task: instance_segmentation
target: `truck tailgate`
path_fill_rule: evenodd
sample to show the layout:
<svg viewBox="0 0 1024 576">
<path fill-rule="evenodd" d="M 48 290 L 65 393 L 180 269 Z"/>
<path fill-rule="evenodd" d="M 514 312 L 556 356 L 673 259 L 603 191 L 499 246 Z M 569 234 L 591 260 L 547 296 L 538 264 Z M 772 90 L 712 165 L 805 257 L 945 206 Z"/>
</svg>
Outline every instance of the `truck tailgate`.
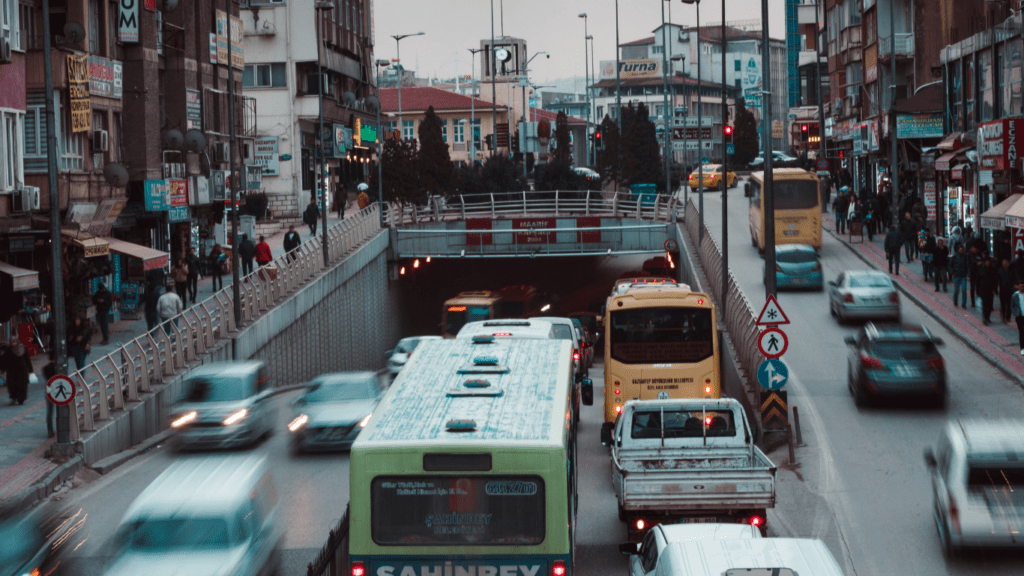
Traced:
<svg viewBox="0 0 1024 576">
<path fill-rule="evenodd" d="M 724 510 L 746 508 L 773 508 L 775 501 L 775 469 L 744 469 L 664 470 L 652 470 L 628 473 L 622 480 L 621 501 L 625 510 L 639 511 L 643 510 L 678 511 Z"/>
</svg>

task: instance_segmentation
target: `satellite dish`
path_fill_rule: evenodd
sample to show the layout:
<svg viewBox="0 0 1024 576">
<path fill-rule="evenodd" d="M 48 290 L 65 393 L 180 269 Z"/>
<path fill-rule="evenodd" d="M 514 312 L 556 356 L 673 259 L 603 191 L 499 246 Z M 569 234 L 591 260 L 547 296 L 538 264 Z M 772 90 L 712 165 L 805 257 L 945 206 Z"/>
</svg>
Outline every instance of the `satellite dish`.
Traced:
<svg viewBox="0 0 1024 576">
<path fill-rule="evenodd" d="M 373 96 L 368 96 L 365 100 L 366 104 L 367 104 L 374 107 L 375 109 L 379 109 L 379 100 L 377 97 Z"/>
<path fill-rule="evenodd" d="M 119 163 L 108 163 L 104 168 L 103 172 L 105 180 L 112 186 L 117 187 L 125 187 L 129 180 L 129 173 L 123 164 Z"/>
<path fill-rule="evenodd" d="M 76 22 L 69 22 L 64 25 L 63 31 L 65 38 L 71 43 L 76 44 L 85 39 L 85 30 L 83 26 Z"/>
<path fill-rule="evenodd" d="M 343 103 L 347 106 L 351 106 L 355 103 L 356 99 L 355 95 L 351 91 L 347 91 L 342 94 Z"/>
<path fill-rule="evenodd" d="M 164 13 L 172 12 L 177 9 L 179 4 L 179 0 L 162 0 L 161 5 L 160 11 Z"/>
<path fill-rule="evenodd" d="M 206 148 L 207 144 L 205 136 L 200 130 L 192 129 L 186 132 L 184 136 L 184 146 L 186 151 L 194 153 L 200 152 Z"/>
<path fill-rule="evenodd" d="M 180 150 L 184 142 L 184 138 L 180 131 L 175 129 L 171 129 L 164 132 L 163 137 L 164 148 L 167 149 Z"/>
</svg>

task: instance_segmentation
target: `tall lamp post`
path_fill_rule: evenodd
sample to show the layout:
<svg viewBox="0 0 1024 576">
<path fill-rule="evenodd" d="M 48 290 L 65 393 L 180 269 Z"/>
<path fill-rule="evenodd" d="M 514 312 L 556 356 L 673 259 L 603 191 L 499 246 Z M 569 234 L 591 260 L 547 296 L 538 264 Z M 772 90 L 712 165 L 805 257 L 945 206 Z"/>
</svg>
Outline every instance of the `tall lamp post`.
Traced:
<svg viewBox="0 0 1024 576">
<path fill-rule="evenodd" d="M 771 133 L 772 119 L 771 109 L 772 99 L 772 79 L 768 27 L 769 15 L 768 0 L 762 0 L 762 49 L 761 137 L 762 157 L 764 161 L 763 193 L 764 202 L 765 272 L 764 280 L 766 296 L 775 296 L 777 292 L 777 276 L 775 270 L 776 263 L 774 210 L 772 137 Z"/>
<path fill-rule="evenodd" d="M 700 0 L 682 0 L 685 4 L 696 4 L 697 48 L 697 90 L 698 146 L 697 160 L 698 164 L 698 199 L 699 205 L 698 248 L 702 244 L 704 227 L 703 223 L 704 203 L 703 163 L 702 159 L 703 149 L 703 121 L 701 65 L 702 61 L 700 41 L 700 27 L 699 8 Z M 723 50 L 723 63 L 724 61 L 724 48 Z M 723 99 L 723 107 L 725 103 Z"/>
<path fill-rule="evenodd" d="M 315 21 L 317 44 L 318 72 L 318 118 L 317 175 L 316 179 L 318 192 L 321 202 L 322 232 L 322 250 L 325 268 L 330 265 L 327 232 L 327 216 L 328 208 L 326 196 L 327 192 L 325 178 L 324 146 L 326 141 L 324 132 L 323 117 L 323 74 L 321 52 L 322 45 L 320 33 L 324 11 L 333 10 L 334 6 L 333 2 L 326 0 L 320 0 L 314 3 L 315 10 L 319 17 Z"/>
<path fill-rule="evenodd" d="M 819 158 L 827 158 L 827 154 L 825 134 L 825 123 L 821 77 L 821 31 L 819 27 L 819 9 L 821 5 L 820 1 L 815 3 L 815 37 L 816 59 L 815 66 L 817 83 L 815 91 L 817 95 L 818 118 Z M 828 190 L 818 192 L 822 196 L 822 212 L 828 212 L 828 202 L 830 194 Z"/>
<path fill-rule="evenodd" d="M 591 110 L 590 101 L 589 78 L 589 66 L 587 50 L 588 50 L 587 39 L 587 13 L 580 13 L 578 17 L 584 19 L 585 31 L 585 42 L 584 46 L 585 66 L 585 89 L 587 108 L 587 113 L 586 117 L 587 123 L 586 136 L 585 140 L 587 164 L 592 164 L 591 159 L 591 145 L 590 141 L 591 127 Z"/>
<path fill-rule="evenodd" d="M 396 40 L 396 57 L 398 61 L 398 76 L 397 80 L 398 86 L 398 124 L 401 136 L 404 140 L 404 127 L 402 119 L 402 77 L 404 70 L 404 66 L 401 65 L 400 52 L 400 41 L 407 37 L 424 35 L 424 32 L 419 32 L 414 34 L 396 35 L 391 36 Z"/>
<path fill-rule="evenodd" d="M 728 189 L 727 146 L 725 128 L 725 113 L 727 109 L 726 55 L 727 51 L 726 10 L 726 0 L 722 0 L 722 12 L 721 33 L 722 51 L 721 66 L 723 129 L 722 134 L 723 152 L 721 175 L 722 203 L 722 256 L 723 264 L 722 271 L 721 300 L 720 305 L 722 319 L 726 318 L 726 312 L 729 270 L 728 263 L 728 213 L 727 209 L 728 201 Z"/>
<path fill-rule="evenodd" d="M 523 108 L 522 116 L 523 130 L 520 135 L 521 140 L 520 145 L 525 152 L 526 124 L 529 120 L 528 115 L 528 109 L 526 91 L 529 83 L 528 70 L 528 66 L 533 59 L 542 54 L 550 58 L 550 54 L 545 51 L 539 51 L 528 59 L 522 70 L 523 76 L 521 84 L 522 88 Z M 523 172 L 525 178 L 528 175 L 526 157 L 524 151 Z"/>
<path fill-rule="evenodd" d="M 889 0 L 890 8 L 890 32 L 891 86 L 892 94 L 888 116 L 892 123 L 890 128 L 891 142 L 890 192 L 891 196 L 890 206 L 894 207 L 891 211 L 890 225 L 899 225 L 898 192 L 898 141 L 895 123 L 896 83 L 896 52 L 894 20 L 895 16 L 894 4 L 896 0 Z"/>
<path fill-rule="evenodd" d="M 619 21 L 618 0 L 615 0 L 615 7 L 616 45 L 616 113 L 615 115 L 620 142 L 621 142 L 622 127 L 621 122 L 621 97 L 620 74 L 620 56 Z M 615 189 L 618 193 L 618 180 L 621 176 L 622 169 L 621 162 L 621 145 L 616 145 L 617 156 L 618 176 L 615 183 Z"/>
<path fill-rule="evenodd" d="M 667 27 L 665 15 L 665 1 L 661 1 L 662 30 L 663 80 L 664 111 L 662 115 L 664 134 L 663 154 L 666 186 L 666 195 L 671 194 L 671 176 L 669 158 L 671 147 L 672 116 L 670 113 L 667 51 L 668 53 L 668 42 Z"/>
<path fill-rule="evenodd" d="M 476 135 L 475 126 L 475 108 L 476 92 L 474 87 L 475 79 L 475 57 L 477 53 L 485 51 L 482 49 L 477 49 L 469 48 L 472 55 L 471 62 L 471 92 L 470 96 L 471 102 L 470 141 L 469 148 L 469 159 L 471 168 L 475 167 L 476 151 L 476 144 L 475 139 Z"/>
<path fill-rule="evenodd" d="M 389 65 L 389 61 L 382 59 L 375 60 L 375 70 L 377 81 L 377 87 L 378 99 L 376 108 L 377 122 L 377 129 L 378 133 L 377 140 L 378 172 L 378 192 L 379 218 L 380 226 L 384 228 L 384 204 L 382 178 L 382 161 L 383 141 L 385 137 L 381 122 L 381 104 L 379 100 L 380 83 L 379 80 L 380 68 Z"/>
<path fill-rule="evenodd" d="M 231 235 L 232 257 L 232 286 L 233 312 L 235 316 L 236 325 L 240 325 L 242 321 L 239 266 L 240 262 L 238 248 L 240 224 L 239 220 L 238 191 L 242 185 L 243 177 L 236 177 L 235 153 L 236 149 L 235 122 L 235 115 L 233 110 L 229 117 L 229 166 L 231 178 L 232 231 Z M 228 49 L 228 92 L 229 102 L 234 103 L 234 72 L 232 44 L 231 0 L 225 0 L 225 27 L 227 31 L 226 38 Z"/>
</svg>

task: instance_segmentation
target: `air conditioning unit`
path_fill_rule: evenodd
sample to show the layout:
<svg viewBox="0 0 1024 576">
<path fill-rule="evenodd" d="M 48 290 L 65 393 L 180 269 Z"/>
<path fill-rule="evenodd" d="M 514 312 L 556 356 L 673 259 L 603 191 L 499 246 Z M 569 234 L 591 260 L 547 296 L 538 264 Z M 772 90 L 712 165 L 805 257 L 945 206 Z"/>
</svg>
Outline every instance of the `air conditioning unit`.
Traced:
<svg viewBox="0 0 1024 576">
<path fill-rule="evenodd" d="M 213 162 L 230 162 L 230 150 L 229 143 L 223 142 L 215 142 L 213 148 Z"/>
<path fill-rule="evenodd" d="M 12 62 L 12 47 L 10 39 L 5 37 L 0 37 L 0 64 L 7 64 Z"/>
<path fill-rule="evenodd" d="M 852 108 L 860 108 L 860 94 L 854 94 L 849 96 L 849 106 Z"/>
<path fill-rule="evenodd" d="M 318 94 L 320 89 L 321 82 L 323 86 L 323 93 L 327 96 L 330 92 L 330 83 L 327 74 L 309 74 L 305 76 L 305 81 L 304 92 L 307 94 Z"/>
<path fill-rule="evenodd" d="M 38 210 L 40 207 L 40 188 L 32 186 L 26 186 L 15 193 L 12 197 L 12 212 L 27 212 L 33 210 Z"/>
<path fill-rule="evenodd" d="M 92 146 L 93 152 L 105 152 L 109 150 L 109 138 L 107 130 L 97 130 L 92 132 Z"/>
</svg>

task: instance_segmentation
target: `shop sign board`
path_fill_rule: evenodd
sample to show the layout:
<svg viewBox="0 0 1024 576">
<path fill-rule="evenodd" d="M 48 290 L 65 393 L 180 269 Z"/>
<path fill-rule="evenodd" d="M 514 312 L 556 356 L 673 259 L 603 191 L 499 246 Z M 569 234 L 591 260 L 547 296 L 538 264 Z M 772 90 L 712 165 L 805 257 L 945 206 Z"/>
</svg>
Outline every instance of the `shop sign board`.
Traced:
<svg viewBox="0 0 1024 576">
<path fill-rule="evenodd" d="M 661 59 L 651 58 L 649 59 L 631 59 L 619 60 L 619 77 L 624 80 L 628 79 L 649 78 L 659 78 L 661 75 Z M 614 59 L 607 61 L 601 61 L 600 70 L 600 79 L 616 78 Z"/>
<path fill-rule="evenodd" d="M 1014 248 L 1013 253 L 1016 254 L 1017 240 L 1018 236 L 1024 229 L 1024 217 L 1005 216 L 1005 227 L 1014 229 Z"/>
<path fill-rule="evenodd" d="M 990 122 L 982 123 L 978 129 L 978 141 L 980 161 L 980 169 L 985 170 L 1005 170 L 1015 167 L 1022 155 L 1024 144 L 1024 119 L 1003 119 Z"/>
<path fill-rule="evenodd" d="M 897 128 L 897 137 L 900 139 L 913 138 L 940 138 L 944 135 L 943 126 L 943 113 L 933 113 L 931 114 L 897 114 L 896 118 Z"/>
<path fill-rule="evenodd" d="M 186 205 L 184 206 L 173 206 L 168 209 L 168 223 L 185 222 L 191 220 L 190 208 Z"/>
<path fill-rule="evenodd" d="M 193 177 L 192 183 L 189 188 L 189 205 L 203 205 L 211 203 L 209 180 L 206 176 L 198 175 Z"/>
<path fill-rule="evenodd" d="M 88 55 L 67 55 L 67 79 L 69 90 L 70 112 L 72 132 L 82 132 L 91 130 L 91 118 L 92 120 L 90 93 L 89 60 Z"/>
<path fill-rule="evenodd" d="M 1019 226 L 1011 229 L 1012 233 L 1011 245 L 1013 254 L 1017 254 L 1017 252 L 1024 249 L 1024 218 L 1017 218 Z"/>
<path fill-rule="evenodd" d="M 139 38 L 140 23 L 139 14 L 139 4 L 140 0 L 119 0 L 118 33 L 118 41 L 125 43 L 139 43 Z"/>
<path fill-rule="evenodd" d="M 230 62 L 233 67 L 244 68 L 244 45 L 243 26 L 240 18 L 232 16 L 230 20 L 231 30 Z M 227 28 L 229 20 L 225 11 L 217 10 L 216 32 L 217 36 L 217 62 L 227 64 L 229 51 L 227 36 L 229 32 Z"/>
<path fill-rule="evenodd" d="M 145 180 L 144 187 L 145 194 L 144 198 L 146 211 L 166 211 L 169 204 L 169 188 L 166 180 Z"/>
<path fill-rule="evenodd" d="M 137 225 L 137 218 L 145 215 L 146 211 L 145 203 L 141 202 L 128 202 L 120 212 L 114 224 L 115 228 L 125 228 L 132 227 Z"/>
<path fill-rule="evenodd" d="M 185 89 L 185 93 L 186 130 L 197 129 L 201 129 L 202 110 L 201 107 L 201 95 L 199 90 Z"/>
<path fill-rule="evenodd" d="M 89 55 L 89 90 L 91 95 L 119 99 L 123 97 L 123 64 L 119 61 Z"/>
<path fill-rule="evenodd" d="M 262 167 L 262 174 L 265 176 L 278 176 L 280 173 L 278 136 L 265 136 L 256 138 L 254 142 L 254 163 Z"/>
<path fill-rule="evenodd" d="M 864 82 L 869 83 L 878 80 L 877 59 L 877 43 L 869 47 L 864 52 Z"/>
<path fill-rule="evenodd" d="M 188 202 L 188 181 L 179 179 L 168 180 L 169 192 L 169 207 L 176 206 L 187 206 Z"/>
<path fill-rule="evenodd" d="M 936 200 L 936 185 L 934 181 L 927 181 L 923 183 L 923 191 L 924 203 L 927 213 L 927 218 L 930 220 L 935 220 L 937 203 Z"/>
</svg>

